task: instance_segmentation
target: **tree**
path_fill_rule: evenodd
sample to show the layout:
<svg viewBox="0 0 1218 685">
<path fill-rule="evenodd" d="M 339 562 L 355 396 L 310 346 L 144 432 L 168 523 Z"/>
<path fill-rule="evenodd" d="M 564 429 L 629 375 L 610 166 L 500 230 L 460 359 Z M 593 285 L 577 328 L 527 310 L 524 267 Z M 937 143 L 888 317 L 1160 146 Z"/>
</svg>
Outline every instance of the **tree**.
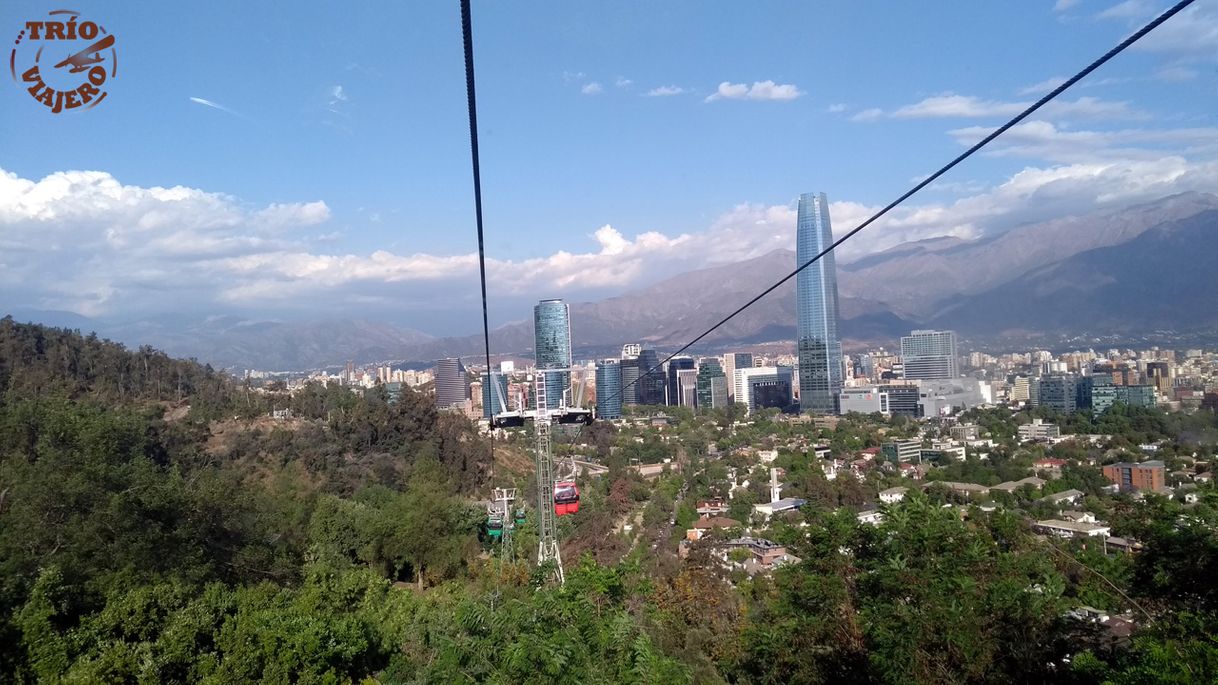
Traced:
<svg viewBox="0 0 1218 685">
<path fill-rule="evenodd" d="M 423 588 L 428 570 L 438 577 L 450 576 L 458 570 L 476 547 L 475 530 L 480 517 L 476 517 L 451 496 L 439 465 L 429 460 L 418 463 L 405 492 L 395 497 L 386 509 L 384 524 L 388 529 L 384 545 L 387 556 L 399 571 L 409 566 L 419 587 Z"/>
</svg>

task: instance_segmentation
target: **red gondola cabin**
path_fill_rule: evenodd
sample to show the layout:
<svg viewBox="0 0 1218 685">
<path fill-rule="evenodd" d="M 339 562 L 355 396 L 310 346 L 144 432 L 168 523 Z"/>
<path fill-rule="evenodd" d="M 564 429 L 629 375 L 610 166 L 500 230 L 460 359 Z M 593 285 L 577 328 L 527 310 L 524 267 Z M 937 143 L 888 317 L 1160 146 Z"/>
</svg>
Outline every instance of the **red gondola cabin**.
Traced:
<svg viewBox="0 0 1218 685">
<path fill-rule="evenodd" d="M 579 509 L 579 491 L 574 481 L 559 481 L 554 483 L 554 496 L 555 512 L 557 516 L 561 516 L 576 513 Z"/>
</svg>

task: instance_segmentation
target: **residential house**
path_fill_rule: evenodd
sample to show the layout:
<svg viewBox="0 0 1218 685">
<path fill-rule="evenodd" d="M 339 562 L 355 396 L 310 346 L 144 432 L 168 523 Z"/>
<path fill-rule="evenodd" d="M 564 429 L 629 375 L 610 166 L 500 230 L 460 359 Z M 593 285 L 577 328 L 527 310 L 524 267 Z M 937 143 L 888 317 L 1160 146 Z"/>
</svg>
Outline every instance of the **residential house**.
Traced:
<svg viewBox="0 0 1218 685">
<path fill-rule="evenodd" d="M 886 489 L 879 493 L 879 497 L 881 501 L 887 504 L 892 504 L 903 500 L 909 488 L 899 486 Z"/>
<path fill-rule="evenodd" d="M 884 517 L 882 512 L 878 509 L 873 508 L 869 508 L 858 512 L 856 516 L 859 523 L 874 525 L 878 525 L 882 522 Z"/>
<path fill-rule="evenodd" d="M 1060 477 L 1063 469 L 1067 462 L 1063 459 L 1057 458 L 1044 458 L 1036 460 L 1033 464 L 1033 468 L 1038 472 L 1046 472 L 1049 477 L 1055 479 Z"/>
<path fill-rule="evenodd" d="M 723 562 L 731 567 L 740 568 L 750 575 L 766 572 L 783 565 L 797 563 L 801 560 L 797 557 L 788 553 L 785 546 L 763 538 L 741 537 L 719 544 L 717 550 L 717 554 Z M 731 560 L 729 553 L 736 549 L 747 549 L 750 553 L 750 557 L 741 563 Z"/>
<path fill-rule="evenodd" d="M 955 493 L 962 494 L 968 497 L 973 498 L 985 496 L 989 493 L 990 488 L 979 484 L 944 481 L 932 481 L 921 485 L 925 489 L 937 485 L 942 486 Z"/>
<path fill-rule="evenodd" d="M 699 540 L 714 529 L 722 529 L 743 528 L 743 523 L 730 518 L 719 516 L 712 517 L 702 518 L 694 522 L 693 527 L 687 530 L 686 539 L 693 541 Z"/>
<path fill-rule="evenodd" d="M 1074 504 L 1084 497 L 1085 493 L 1075 489 L 1070 489 L 1043 497 L 1039 501 L 1045 502 L 1055 506 L 1061 506 L 1067 504 Z"/>
<path fill-rule="evenodd" d="M 1015 481 L 1008 481 L 992 487 L 991 490 L 1004 491 L 1002 492 L 1013 493 L 1021 487 L 1026 485 L 1030 486 L 1034 489 L 1038 490 L 1047 482 L 1039 477 L 1031 476 Z"/>
<path fill-rule="evenodd" d="M 1110 533 L 1110 526 L 1096 523 L 1079 522 L 1064 520 L 1043 520 L 1035 522 L 1034 529 L 1040 532 L 1064 538 L 1097 537 L 1107 537 Z"/>
</svg>

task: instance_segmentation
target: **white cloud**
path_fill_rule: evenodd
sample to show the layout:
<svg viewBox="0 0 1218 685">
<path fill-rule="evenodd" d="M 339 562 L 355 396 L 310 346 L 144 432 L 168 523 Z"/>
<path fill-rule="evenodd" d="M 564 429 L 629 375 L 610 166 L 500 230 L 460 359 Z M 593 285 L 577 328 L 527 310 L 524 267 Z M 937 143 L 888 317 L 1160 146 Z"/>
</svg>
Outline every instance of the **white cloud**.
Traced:
<svg viewBox="0 0 1218 685">
<path fill-rule="evenodd" d="M 851 117 L 851 121 L 861 122 L 877 120 L 884 115 L 884 111 L 879 108 L 868 108 L 857 113 Z"/>
<path fill-rule="evenodd" d="M 11 266 L 0 273 L 0 289 L 14 293 L 24 291 L 41 307 L 67 309 L 88 315 L 139 305 L 141 299 L 172 310 L 181 304 L 176 291 L 214 287 L 224 276 L 209 265 L 215 260 L 282 249 L 295 243 L 294 233 L 329 220 L 330 212 L 324 202 L 274 204 L 251 210 L 231 196 L 178 186 L 172 188 L 127 186 L 103 171 L 60 171 L 35 182 L 0 170 L 0 260 Z M 10 253 L 22 255 L 19 264 Z"/>
<path fill-rule="evenodd" d="M 1173 155 L 1185 155 L 1198 158 L 1218 158 L 1218 128 L 1208 127 L 1169 129 L 1128 129 L 1108 131 L 1078 130 L 1064 130 L 1047 121 L 1028 121 L 1015 126 L 990 145 L 984 153 L 993 156 L 1018 157 L 1064 163 L 1116 162 L 1134 160 L 1154 160 Z M 994 130 L 990 127 L 973 126 L 952 130 L 948 133 L 962 145 L 972 145 Z"/>
<path fill-rule="evenodd" d="M 632 85 L 633 81 L 629 79 L 622 77 L 618 77 L 615 82 L 615 86 L 619 88 L 626 88 Z"/>
<path fill-rule="evenodd" d="M 1066 79 L 1063 77 L 1052 77 L 1039 83 L 1020 89 L 1017 94 L 1020 95 L 1044 95 L 1061 85 Z"/>
<path fill-rule="evenodd" d="M 438 255 L 404 249 L 354 253 L 333 242 L 343 236 L 323 200 L 252 205 L 228 195 L 187 187 L 126 186 L 104 171 L 65 171 L 34 181 L 0 170 L 0 291 L 13 306 L 67 310 L 90 315 L 152 311 L 295 310 L 323 314 L 341 311 L 358 302 L 393 302 L 399 311 L 469 307 L 477 294 L 476 253 Z M 990 153 L 1031 160 L 1021 171 L 992 185 L 946 177 L 933 185 L 939 194 L 918 196 L 845 245 L 838 256 L 843 262 L 905 242 L 940 236 L 973 237 L 995 233 L 1023 223 L 1151 199 L 1186 190 L 1212 191 L 1218 187 L 1218 128 L 1094 130 L 1062 129 L 1047 122 L 1031 121 L 1012 129 Z M 567 297 L 637 287 L 662 274 L 735 261 L 794 245 L 795 198 L 777 205 L 742 203 L 722 213 L 701 231 L 673 235 L 660 230 L 627 231 L 608 225 L 573 229 L 591 231 L 586 247 L 515 259 L 489 258 L 487 268 L 492 290 L 505 296 L 534 297 L 558 292 Z M 831 195 L 830 211 L 837 236 L 851 230 L 878 208 Z M 970 144 L 991 129 L 967 126 L 950 132 L 962 144 Z M 406 226 L 400 234 L 439 230 L 431 226 Z"/>
<path fill-rule="evenodd" d="M 1218 61 L 1218 4 L 1211 1 L 1197 3 L 1183 10 L 1150 33 L 1135 45 L 1135 49 L 1146 51 L 1178 55 L 1212 65 Z"/>
<path fill-rule="evenodd" d="M 1054 12 L 1063 12 L 1077 5 L 1080 0 L 1057 0 L 1053 9 Z"/>
<path fill-rule="evenodd" d="M 720 83 L 715 93 L 706 98 L 706 102 L 722 99 L 746 99 L 753 100 L 786 101 L 795 99 L 804 94 L 793 84 L 777 84 L 771 80 L 755 82 L 750 86 L 746 84 L 735 84 L 725 81 Z"/>
<path fill-rule="evenodd" d="M 917 103 L 906 105 L 888 112 L 879 108 L 871 108 L 861 111 L 852 117 L 852 121 L 874 121 L 885 117 L 910 119 L 931 118 L 960 118 L 1011 117 L 1030 107 L 1033 101 L 1007 101 L 987 100 L 973 96 L 946 93 L 925 98 Z M 1146 113 L 1132 108 L 1127 101 L 1110 101 L 1084 95 L 1074 100 L 1053 100 L 1038 110 L 1038 115 L 1095 119 L 1112 119 L 1143 120 L 1150 117 Z M 1023 90 L 1030 91 L 1049 83 L 1045 82 Z"/>
<path fill-rule="evenodd" d="M 602 86 L 597 82 L 591 82 L 586 84 L 581 88 L 581 92 L 586 95 L 591 95 L 600 94 L 603 90 Z"/>
<path fill-rule="evenodd" d="M 944 95 L 929 97 L 917 103 L 901 107 L 890 114 L 897 118 L 959 118 L 1000 116 L 1009 117 L 1018 114 L 1031 105 L 1030 101 L 1008 102 L 985 100 L 975 97 L 948 93 Z M 1066 100 L 1054 100 L 1038 111 L 1044 115 L 1071 116 L 1087 118 L 1101 118 L 1134 119 L 1145 118 L 1145 114 L 1131 109 L 1127 102 L 1116 102 L 1085 96 L 1072 101 Z"/>
<path fill-rule="evenodd" d="M 1171 82 L 1181 82 L 1193 80 L 1199 76 L 1199 72 L 1195 69 L 1179 65 L 1174 65 L 1165 67 L 1156 72 L 1156 77 L 1160 80 Z"/>
<path fill-rule="evenodd" d="M 223 105 L 213 101 L 198 97 L 190 96 L 189 99 L 191 102 L 222 111 L 239 117 L 244 116 L 239 113 Z"/>
<path fill-rule="evenodd" d="M 673 85 L 674 86 L 662 86 L 654 88 L 647 92 L 646 95 L 653 97 L 673 96 L 683 94 L 689 91 L 681 87 Z"/>
<path fill-rule="evenodd" d="M 826 111 L 830 113 L 839 113 L 843 112 L 847 110 L 847 105 L 840 103 L 834 103 L 827 107 Z"/>
<path fill-rule="evenodd" d="M 347 102 L 348 98 L 344 91 L 343 85 L 334 85 L 329 90 L 329 105 L 336 105 L 342 102 Z"/>
<path fill-rule="evenodd" d="M 1125 0 L 1100 12 L 1096 16 L 1102 19 L 1138 19 L 1148 17 L 1154 12 L 1154 7 L 1152 3 L 1147 0 Z"/>
</svg>

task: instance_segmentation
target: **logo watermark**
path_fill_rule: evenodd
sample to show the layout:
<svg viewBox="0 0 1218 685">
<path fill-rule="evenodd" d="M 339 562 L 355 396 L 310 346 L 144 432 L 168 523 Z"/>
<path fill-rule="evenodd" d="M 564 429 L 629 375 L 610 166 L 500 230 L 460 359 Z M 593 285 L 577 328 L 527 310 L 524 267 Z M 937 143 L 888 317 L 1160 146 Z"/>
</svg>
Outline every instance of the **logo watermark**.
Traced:
<svg viewBox="0 0 1218 685">
<path fill-rule="evenodd" d="M 34 99 L 56 114 L 69 110 L 94 107 L 106 97 L 105 83 L 116 76 L 117 59 L 115 36 L 98 23 L 82 18 L 79 12 L 71 10 L 55 10 L 43 21 L 27 21 L 17 36 L 10 54 L 10 72 L 14 80 L 29 92 Z"/>
</svg>

